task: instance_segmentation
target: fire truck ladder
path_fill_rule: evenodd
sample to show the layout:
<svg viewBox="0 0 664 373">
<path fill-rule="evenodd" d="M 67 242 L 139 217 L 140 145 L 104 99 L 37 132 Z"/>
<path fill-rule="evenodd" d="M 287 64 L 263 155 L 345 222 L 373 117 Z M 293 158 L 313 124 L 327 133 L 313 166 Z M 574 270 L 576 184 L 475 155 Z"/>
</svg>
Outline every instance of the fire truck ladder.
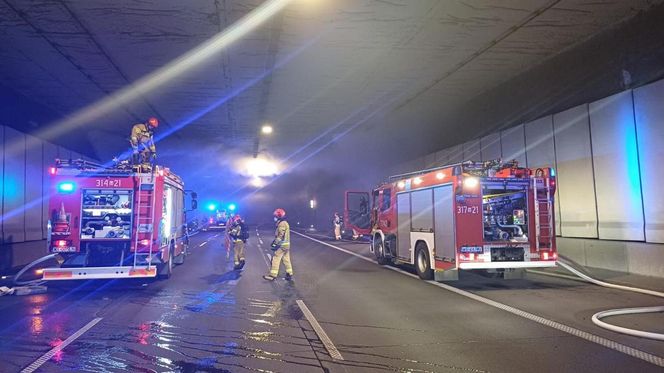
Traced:
<svg viewBox="0 0 664 373">
<path fill-rule="evenodd" d="M 533 185 L 535 204 L 535 224 L 537 237 L 535 241 L 537 250 L 544 249 L 550 249 L 553 237 L 553 212 L 548 178 L 533 178 Z M 541 183 L 543 188 L 542 192 L 544 192 L 542 197 L 540 197 L 540 185 Z"/>
<path fill-rule="evenodd" d="M 135 248 L 133 266 L 136 268 L 139 256 L 145 258 L 148 265 L 148 270 L 152 268 L 152 263 L 154 228 L 155 196 L 154 179 L 154 171 L 151 169 L 150 177 L 150 181 L 145 183 L 143 181 L 144 174 L 138 173 L 139 180 L 137 194 L 137 218 L 134 248 Z M 138 252 L 139 242 L 147 238 L 141 238 L 141 236 L 145 237 L 146 232 L 147 234 L 149 252 Z"/>
</svg>

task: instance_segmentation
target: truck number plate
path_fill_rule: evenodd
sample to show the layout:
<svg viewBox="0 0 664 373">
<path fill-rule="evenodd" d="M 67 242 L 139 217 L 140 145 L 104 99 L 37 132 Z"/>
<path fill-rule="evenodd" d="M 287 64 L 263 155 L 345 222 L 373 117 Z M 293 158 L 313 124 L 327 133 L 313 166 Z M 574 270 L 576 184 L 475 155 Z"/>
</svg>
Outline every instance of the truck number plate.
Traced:
<svg viewBox="0 0 664 373">
<path fill-rule="evenodd" d="M 477 247 L 465 246 L 460 248 L 460 252 L 463 253 L 483 253 L 483 247 Z"/>
<path fill-rule="evenodd" d="M 52 248 L 52 252 L 76 252 L 77 250 L 78 249 L 74 246 L 69 246 L 71 247 L 54 247 Z"/>
<path fill-rule="evenodd" d="M 98 187 L 121 187 L 121 179 L 96 179 L 95 182 L 95 186 Z"/>
</svg>

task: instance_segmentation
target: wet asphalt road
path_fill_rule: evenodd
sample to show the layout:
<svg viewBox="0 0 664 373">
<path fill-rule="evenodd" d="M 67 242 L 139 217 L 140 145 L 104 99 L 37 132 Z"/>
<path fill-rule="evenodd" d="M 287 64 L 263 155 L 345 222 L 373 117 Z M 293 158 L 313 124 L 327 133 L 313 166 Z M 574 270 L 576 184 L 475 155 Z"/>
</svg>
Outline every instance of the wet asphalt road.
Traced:
<svg viewBox="0 0 664 373">
<path fill-rule="evenodd" d="M 101 320 L 40 367 L 38 371 L 139 372 L 354 372 L 377 371 L 440 372 L 567 372 L 590 371 L 613 372 L 656 372 L 662 368 L 428 284 L 293 234 L 294 283 L 280 279 L 270 284 L 259 277 L 267 271 L 269 231 L 251 237 L 246 251 L 247 265 L 242 272 L 233 271 L 217 232 L 200 233 L 192 238 L 192 252 L 169 280 L 152 282 L 97 282 L 50 287 L 47 294 L 0 298 L 1 331 L 0 336 L 0 372 L 18 372 L 93 320 Z M 661 357 L 664 353 L 664 343 L 617 335 L 594 327 L 588 319 L 594 312 L 613 307 L 657 305 L 661 302 L 646 296 L 603 289 L 567 280 L 531 275 L 527 280 L 505 281 L 470 276 L 454 286 Z M 306 305 L 344 358 L 333 360 L 297 304 L 298 299 Z M 621 319 L 625 326 L 662 328 L 662 323 L 652 319 Z M 337 246 L 368 256 L 367 244 L 341 243 Z"/>
</svg>

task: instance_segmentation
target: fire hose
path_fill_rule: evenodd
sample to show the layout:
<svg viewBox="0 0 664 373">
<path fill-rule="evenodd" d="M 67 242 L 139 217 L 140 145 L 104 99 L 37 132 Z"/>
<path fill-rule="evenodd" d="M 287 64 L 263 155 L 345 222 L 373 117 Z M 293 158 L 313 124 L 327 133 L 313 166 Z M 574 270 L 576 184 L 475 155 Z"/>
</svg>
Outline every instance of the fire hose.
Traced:
<svg viewBox="0 0 664 373">
<path fill-rule="evenodd" d="M 599 327 L 616 332 L 628 335 L 639 337 L 664 341 L 664 334 L 632 329 L 610 324 L 601 319 L 611 316 L 634 314 L 655 313 L 664 312 L 664 306 L 655 306 L 653 307 L 643 307 L 615 309 L 597 312 L 592 317 L 592 322 Z M 664 293 L 651 290 L 632 287 L 604 282 L 593 278 L 579 271 L 561 259 L 570 260 L 559 256 L 558 264 L 580 278 L 586 281 L 599 286 L 649 295 L 657 297 L 664 298 Z"/>
<path fill-rule="evenodd" d="M 45 256 L 34 261 L 27 265 L 17 273 L 13 280 L 16 285 L 24 286 L 37 285 L 44 283 L 44 281 L 40 279 L 31 280 L 27 281 L 19 281 L 19 279 L 23 274 L 36 265 L 43 262 L 54 258 L 57 254 L 50 254 Z"/>
</svg>

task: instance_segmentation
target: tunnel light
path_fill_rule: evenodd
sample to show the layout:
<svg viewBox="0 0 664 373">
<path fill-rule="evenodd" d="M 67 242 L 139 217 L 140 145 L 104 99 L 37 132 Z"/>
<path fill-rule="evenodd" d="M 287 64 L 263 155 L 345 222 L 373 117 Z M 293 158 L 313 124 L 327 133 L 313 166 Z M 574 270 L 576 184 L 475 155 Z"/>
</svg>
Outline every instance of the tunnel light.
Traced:
<svg viewBox="0 0 664 373">
<path fill-rule="evenodd" d="M 264 134 L 268 135 L 273 133 L 273 127 L 270 125 L 264 125 L 263 127 L 262 125 L 261 132 Z"/>
<path fill-rule="evenodd" d="M 463 183 L 465 188 L 474 188 L 478 186 L 479 182 L 479 181 L 477 178 L 473 177 L 469 177 L 464 179 Z"/>
<path fill-rule="evenodd" d="M 313 209 L 316 207 L 316 200 L 314 199 L 312 199 L 308 202 L 310 202 L 310 208 Z"/>
<path fill-rule="evenodd" d="M 75 188 L 75 184 L 72 182 L 62 182 L 61 184 L 60 182 L 57 186 L 58 191 L 62 193 L 68 193 L 73 192 Z"/>
<path fill-rule="evenodd" d="M 259 188 L 264 186 L 264 184 L 263 180 L 259 177 L 255 177 L 251 179 L 250 184 L 255 187 Z"/>
<path fill-rule="evenodd" d="M 248 175 L 255 178 L 258 177 L 264 177 L 273 176 L 278 174 L 278 167 L 276 163 L 270 160 L 262 158 L 253 158 L 248 160 L 246 164 L 246 171 Z"/>
</svg>

